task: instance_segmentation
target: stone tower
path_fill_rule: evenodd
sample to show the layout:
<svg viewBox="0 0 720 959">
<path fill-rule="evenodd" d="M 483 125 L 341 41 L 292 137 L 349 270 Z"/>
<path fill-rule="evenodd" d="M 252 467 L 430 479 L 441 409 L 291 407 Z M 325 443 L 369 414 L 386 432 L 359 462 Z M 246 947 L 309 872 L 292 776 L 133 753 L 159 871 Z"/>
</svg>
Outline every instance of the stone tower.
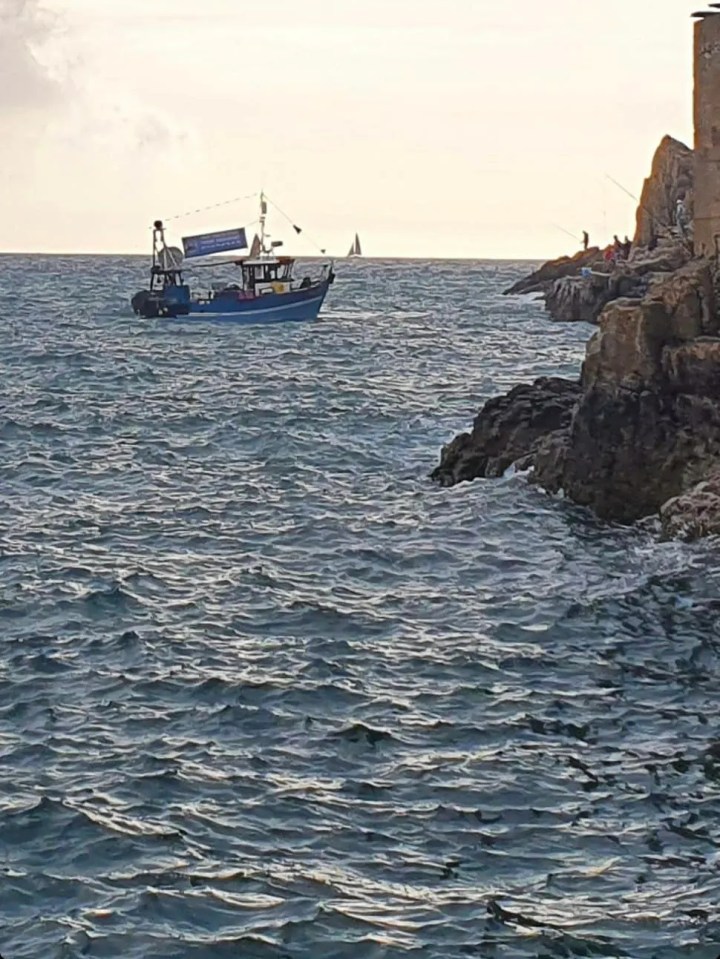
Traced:
<svg viewBox="0 0 720 959">
<path fill-rule="evenodd" d="M 695 23 L 694 87 L 695 170 L 694 248 L 697 255 L 715 255 L 716 249 L 720 249 L 720 12 L 708 13 Z"/>
</svg>

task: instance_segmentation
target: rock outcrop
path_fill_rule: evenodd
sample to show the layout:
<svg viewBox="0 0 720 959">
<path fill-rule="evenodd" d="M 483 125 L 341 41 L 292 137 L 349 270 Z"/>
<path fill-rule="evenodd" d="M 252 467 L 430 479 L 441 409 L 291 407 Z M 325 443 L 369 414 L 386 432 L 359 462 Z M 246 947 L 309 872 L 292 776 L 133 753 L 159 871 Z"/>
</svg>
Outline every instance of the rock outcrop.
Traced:
<svg viewBox="0 0 720 959">
<path fill-rule="evenodd" d="M 506 395 L 489 400 L 475 419 L 472 432 L 460 434 L 442 449 L 440 465 L 432 472 L 432 478 L 444 487 L 480 477 L 499 477 L 513 464 L 532 466 L 539 442 L 551 433 L 569 428 L 572 413 L 581 394 L 581 384 L 559 378 L 541 378 L 531 385 L 518 385 Z"/>
<path fill-rule="evenodd" d="M 690 261 L 692 257 L 689 245 L 676 237 L 665 237 L 651 249 L 636 247 L 627 261 L 622 261 L 609 268 L 601 255 L 587 253 L 547 263 L 539 270 L 515 284 L 505 294 L 517 293 L 542 292 L 546 309 L 555 321 L 581 321 L 596 323 L 604 307 L 614 300 L 625 297 L 642 297 L 648 290 L 653 280 L 663 280 Z"/>
<path fill-rule="evenodd" d="M 653 239 L 668 233 L 674 224 L 677 199 L 683 199 L 690 221 L 694 212 L 693 182 L 694 178 L 694 152 L 681 142 L 669 136 L 664 136 L 654 156 L 650 175 L 644 184 L 637 212 L 634 242 L 636 246 L 647 247 Z"/>
<path fill-rule="evenodd" d="M 434 478 L 445 485 L 476 477 L 497 475 L 514 462 L 532 468 L 535 481 L 552 493 L 560 490 L 577 503 L 588 506 L 601 518 L 628 523 L 664 508 L 664 522 L 669 530 L 695 510 L 701 515 L 694 528 L 708 530 L 708 487 L 700 485 L 720 467 L 720 331 L 714 281 L 714 264 L 696 259 L 670 274 L 647 273 L 648 285 L 644 297 L 613 299 L 600 314 L 599 329 L 588 344 L 580 385 L 560 380 L 542 380 L 490 401 L 479 414 L 471 434 L 463 434 L 445 448 Z M 695 487 L 691 501 L 682 496 Z M 663 505 L 680 497 L 672 509 Z"/>
<path fill-rule="evenodd" d="M 610 302 L 620 297 L 642 297 L 647 291 L 649 286 L 648 271 L 642 269 L 637 273 L 628 265 L 609 273 L 595 273 L 586 277 L 566 277 L 555 282 L 549 289 L 545 298 L 546 309 L 556 321 L 581 321 L 596 323 L 604 307 Z"/>
<path fill-rule="evenodd" d="M 692 256 L 692 223 L 674 229 L 676 200 L 682 198 L 689 217 L 693 215 L 693 152 L 678 141 L 665 136 L 654 157 L 651 174 L 644 184 L 631 256 L 610 266 L 597 248 L 552 261 L 514 285 L 507 294 L 541 293 L 554 319 L 596 321 L 599 327 L 588 343 L 579 383 L 549 378 L 512 389 L 507 395 L 490 400 L 478 414 L 471 433 L 463 433 L 444 448 L 433 478 L 443 485 L 502 474 L 512 463 L 530 471 L 531 479 L 552 494 L 561 491 L 574 502 L 591 508 L 600 518 L 627 523 L 659 512 L 665 534 L 691 538 L 720 531 L 720 267 L 716 261 Z"/>
<path fill-rule="evenodd" d="M 594 323 L 605 304 L 612 298 L 610 281 L 610 277 L 603 274 L 586 277 L 565 277 L 554 281 L 545 294 L 545 307 L 554 320 L 565 322 L 582 321 Z"/>
<path fill-rule="evenodd" d="M 536 479 L 551 490 L 561 486 L 574 501 L 591 507 L 600 517 L 628 522 L 655 512 L 665 503 L 702 479 L 720 460 L 720 342 L 713 265 L 703 259 L 689 264 L 660 282 L 656 280 L 641 301 L 619 300 L 607 306 L 600 319 L 600 328 L 588 345 L 582 378 L 584 392 L 573 417 L 561 474 L 544 475 L 541 463 Z"/>
<path fill-rule="evenodd" d="M 716 471 L 686 493 L 665 503 L 660 510 L 660 515 L 663 531 L 666 537 L 691 540 L 710 535 L 720 535 L 720 471 Z"/>
<path fill-rule="evenodd" d="M 550 286 L 558 280 L 564 277 L 575 277 L 580 275 L 582 268 L 601 269 L 604 263 L 602 251 L 596 247 L 592 247 L 585 251 L 580 251 L 572 256 L 563 256 L 557 259 L 549 261 L 528 276 L 520 280 L 504 292 L 504 295 L 521 295 L 535 293 L 546 293 Z"/>
<path fill-rule="evenodd" d="M 693 151 L 678 141 L 666 135 L 653 157 L 651 174 L 645 182 L 637 215 L 637 223 L 631 256 L 609 266 L 604 251 L 596 247 L 550 261 L 505 291 L 506 295 L 540 294 L 544 297 L 546 309 L 554 320 L 596 322 L 606 304 L 621 297 L 645 295 L 646 287 L 645 278 L 650 274 L 673 272 L 688 261 L 692 255 L 690 238 L 694 208 L 693 197 Z M 688 220 L 685 237 L 675 228 L 676 204 L 681 197 L 684 201 Z"/>
</svg>

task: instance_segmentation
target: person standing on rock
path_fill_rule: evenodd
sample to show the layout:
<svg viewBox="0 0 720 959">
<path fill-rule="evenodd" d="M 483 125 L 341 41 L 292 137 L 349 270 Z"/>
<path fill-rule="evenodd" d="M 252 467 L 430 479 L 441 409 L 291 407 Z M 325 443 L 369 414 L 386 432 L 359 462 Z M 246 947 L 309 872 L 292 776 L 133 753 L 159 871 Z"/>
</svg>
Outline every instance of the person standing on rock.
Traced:
<svg viewBox="0 0 720 959">
<path fill-rule="evenodd" d="M 623 256 L 625 260 L 629 259 L 632 248 L 632 242 L 626 234 L 623 245 Z"/>
<path fill-rule="evenodd" d="M 582 237 L 583 249 L 586 253 L 589 247 L 589 235 L 587 231 L 583 231 Z"/>
</svg>

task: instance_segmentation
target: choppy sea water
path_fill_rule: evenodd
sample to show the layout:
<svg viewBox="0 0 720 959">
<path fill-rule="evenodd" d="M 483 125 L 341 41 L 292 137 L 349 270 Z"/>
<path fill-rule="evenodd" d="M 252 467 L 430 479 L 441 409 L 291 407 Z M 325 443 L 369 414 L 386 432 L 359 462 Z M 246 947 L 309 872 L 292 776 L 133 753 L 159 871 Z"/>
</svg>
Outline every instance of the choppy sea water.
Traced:
<svg viewBox="0 0 720 959">
<path fill-rule="evenodd" d="M 145 262 L 130 258 L 1 257 L 0 262 L 0 626 L 0 951 L 5 959 L 84 956 L 111 959 L 454 959 L 458 957 L 610 957 L 714 959 L 720 949 L 720 699 L 718 695 L 720 582 L 715 544 L 659 543 L 651 531 L 603 527 L 583 511 L 543 494 L 517 475 L 441 491 L 426 479 L 442 443 L 468 425 L 484 398 L 537 375 L 577 373 L 588 327 L 550 324 L 537 302 L 502 299 L 499 292 L 527 268 L 520 263 L 344 262 L 319 323 L 256 328 L 139 321 L 128 312 L 127 297 L 143 284 Z"/>
</svg>

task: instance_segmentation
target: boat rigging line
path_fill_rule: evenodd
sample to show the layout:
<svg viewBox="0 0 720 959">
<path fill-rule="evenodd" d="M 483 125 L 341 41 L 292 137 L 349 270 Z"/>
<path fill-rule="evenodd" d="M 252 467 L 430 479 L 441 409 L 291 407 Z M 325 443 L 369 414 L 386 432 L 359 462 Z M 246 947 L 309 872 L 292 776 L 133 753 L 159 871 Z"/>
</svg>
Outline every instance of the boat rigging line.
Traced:
<svg viewBox="0 0 720 959">
<path fill-rule="evenodd" d="M 295 224 L 291 218 L 265 193 L 265 197 L 275 210 L 282 215 L 293 228 L 298 235 L 304 232 L 302 228 Z M 322 255 L 326 255 L 326 249 L 321 247 L 315 239 L 306 233 L 307 238 L 310 242 Z"/>
<path fill-rule="evenodd" d="M 254 192 L 250 194 L 236 197 L 164 218 L 165 223 L 234 204 L 240 202 L 255 198 L 259 196 L 271 204 L 276 211 L 290 224 L 298 235 L 304 233 L 309 242 L 319 251 L 321 255 L 326 255 L 326 249 L 319 244 L 316 240 L 300 227 L 266 194 L 261 191 L 261 193 Z M 247 228 L 255 225 L 260 221 L 255 221 L 251 224 L 245 226 Z"/>
<path fill-rule="evenodd" d="M 231 199 L 223 201 L 193 210 L 187 211 L 183 213 L 179 213 L 169 217 L 165 217 L 165 222 L 169 222 L 175 220 L 193 215 L 199 213 L 204 212 L 254 198 L 258 196 L 257 191 L 248 195 L 235 197 Z"/>
</svg>

